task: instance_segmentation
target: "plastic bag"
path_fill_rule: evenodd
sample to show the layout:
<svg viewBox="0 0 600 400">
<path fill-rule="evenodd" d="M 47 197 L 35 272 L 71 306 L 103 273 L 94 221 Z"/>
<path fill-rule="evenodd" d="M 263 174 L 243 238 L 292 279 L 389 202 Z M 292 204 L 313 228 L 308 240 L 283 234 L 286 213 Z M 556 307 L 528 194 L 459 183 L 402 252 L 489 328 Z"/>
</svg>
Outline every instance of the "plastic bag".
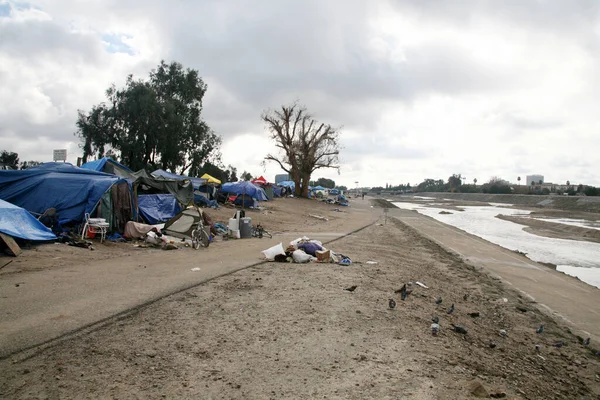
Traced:
<svg viewBox="0 0 600 400">
<path fill-rule="evenodd" d="M 262 253 L 266 259 L 270 260 L 274 260 L 276 255 L 280 254 L 285 255 L 285 251 L 284 250 L 281 241 L 279 244 L 272 247 L 263 251 L 262 252 Z"/>
<path fill-rule="evenodd" d="M 292 253 L 293 260 L 297 263 L 306 263 L 310 261 L 313 257 L 301 250 L 297 250 Z"/>
</svg>

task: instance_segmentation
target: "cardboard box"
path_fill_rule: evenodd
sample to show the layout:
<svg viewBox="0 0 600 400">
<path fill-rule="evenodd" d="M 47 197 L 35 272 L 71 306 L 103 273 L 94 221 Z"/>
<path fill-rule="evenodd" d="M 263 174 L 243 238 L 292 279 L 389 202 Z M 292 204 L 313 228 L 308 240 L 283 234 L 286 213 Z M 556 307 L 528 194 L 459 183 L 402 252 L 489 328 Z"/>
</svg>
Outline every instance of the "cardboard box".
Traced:
<svg viewBox="0 0 600 400">
<path fill-rule="evenodd" d="M 330 259 L 330 250 L 324 250 L 320 251 L 316 251 L 315 253 L 318 260 L 322 262 L 328 262 Z"/>
</svg>

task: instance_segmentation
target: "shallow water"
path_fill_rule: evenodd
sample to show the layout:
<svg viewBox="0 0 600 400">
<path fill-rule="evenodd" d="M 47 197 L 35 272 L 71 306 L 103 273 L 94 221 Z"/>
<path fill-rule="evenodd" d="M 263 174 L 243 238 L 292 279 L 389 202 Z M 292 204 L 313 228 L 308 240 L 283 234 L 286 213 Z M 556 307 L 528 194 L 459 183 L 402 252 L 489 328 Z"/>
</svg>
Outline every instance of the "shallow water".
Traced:
<svg viewBox="0 0 600 400">
<path fill-rule="evenodd" d="M 543 237 L 529 233 L 523 230 L 524 226 L 495 217 L 499 214 L 529 216 L 530 211 L 498 206 L 460 206 L 465 211 L 458 211 L 450 210 L 451 214 L 438 214 L 448 209 L 433 207 L 427 207 L 422 204 L 399 202 L 392 203 L 401 209 L 415 210 L 422 214 L 429 216 L 439 221 L 455 227 L 511 250 L 516 250 L 526 253 L 529 258 L 535 261 L 556 264 L 558 270 L 577 277 L 583 281 L 600 288 L 600 244 L 589 242 Z"/>
</svg>

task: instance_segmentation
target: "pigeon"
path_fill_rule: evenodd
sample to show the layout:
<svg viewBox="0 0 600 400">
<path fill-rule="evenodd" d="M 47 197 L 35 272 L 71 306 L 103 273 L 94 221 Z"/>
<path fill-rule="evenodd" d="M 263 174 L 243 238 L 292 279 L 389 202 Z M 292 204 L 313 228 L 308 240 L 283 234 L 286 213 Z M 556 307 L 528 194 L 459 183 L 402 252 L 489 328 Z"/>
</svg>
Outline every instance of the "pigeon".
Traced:
<svg viewBox="0 0 600 400">
<path fill-rule="evenodd" d="M 494 342 L 492 341 L 489 342 L 489 347 L 493 349 L 494 348 L 498 345 Z"/>
<path fill-rule="evenodd" d="M 541 347 L 539 344 L 536 344 L 535 347 L 536 352 L 539 352 Z"/>
<path fill-rule="evenodd" d="M 432 326 L 431 327 L 432 335 L 435 336 L 439 333 L 440 327 L 438 323 L 434 323 L 430 325 Z"/>
<path fill-rule="evenodd" d="M 406 292 L 406 284 L 405 284 L 399 289 L 394 291 L 396 292 L 393 293 L 397 293 L 395 294 Z"/>
<path fill-rule="evenodd" d="M 403 292 L 401 292 L 401 300 L 405 301 L 404 300 L 408 297 L 407 296 L 412 293 L 412 290 L 407 290 Z"/>
<path fill-rule="evenodd" d="M 456 333 L 463 334 L 467 334 L 467 329 L 463 327 L 452 324 L 453 329 Z"/>
<path fill-rule="evenodd" d="M 543 324 L 539 326 L 539 329 L 538 327 L 536 331 L 539 335 L 540 334 L 544 331 L 544 326 Z"/>
<path fill-rule="evenodd" d="M 432 319 L 432 322 L 438 324 L 439 322 L 439 318 L 436 316 L 435 315 Z"/>
<path fill-rule="evenodd" d="M 554 342 L 554 347 L 561 348 L 564 344 L 565 343 L 561 340 L 562 341 L 559 341 L 555 343 Z"/>
<path fill-rule="evenodd" d="M 389 308 L 392 309 L 396 308 L 396 303 L 393 298 L 392 300 L 390 297 L 389 302 Z"/>
<path fill-rule="evenodd" d="M 439 304 L 438 305 L 442 303 L 443 300 L 441 296 L 437 298 L 435 302 L 435 304 Z"/>
<path fill-rule="evenodd" d="M 455 308 L 454 306 L 454 302 L 450 307 L 447 312 L 449 314 L 453 313 Z"/>
<path fill-rule="evenodd" d="M 469 296 L 469 294 L 465 294 L 463 297 L 463 300 L 466 301 L 468 300 Z"/>
<path fill-rule="evenodd" d="M 354 292 L 356 290 L 357 286 L 358 285 L 354 285 L 350 287 L 344 289 L 345 291 Z"/>
<path fill-rule="evenodd" d="M 584 340 L 583 344 L 584 346 L 588 346 L 590 344 L 590 340 L 591 340 L 588 336 L 588 338 Z"/>
</svg>

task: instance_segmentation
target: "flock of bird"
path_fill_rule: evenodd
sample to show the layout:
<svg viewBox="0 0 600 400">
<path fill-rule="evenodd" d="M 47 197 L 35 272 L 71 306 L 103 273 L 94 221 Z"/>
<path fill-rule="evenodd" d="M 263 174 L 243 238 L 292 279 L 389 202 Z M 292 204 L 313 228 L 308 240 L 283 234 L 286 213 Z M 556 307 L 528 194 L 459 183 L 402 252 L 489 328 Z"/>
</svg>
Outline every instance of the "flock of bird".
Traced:
<svg viewBox="0 0 600 400">
<path fill-rule="evenodd" d="M 395 294 L 400 294 L 401 301 L 405 301 L 408 296 L 412 293 L 412 290 L 407 289 L 407 285 L 405 284 L 399 289 L 394 291 Z M 431 331 L 434 336 L 438 334 L 440 329 L 438 316 L 434 316 L 432 319 Z M 461 334 L 468 334 L 467 328 L 453 324 L 450 324 L 454 332 Z M 395 309 L 397 305 L 396 301 L 391 297 L 388 302 L 389 309 Z M 543 334 L 545 327 L 542 323 L 536 330 L 536 334 Z M 452 314 L 455 310 L 455 306 L 453 302 L 447 310 L 447 314 Z M 554 343 L 553 347 L 560 348 L 564 345 L 564 341 L 561 340 Z M 344 289 L 346 291 L 353 292 L 358 288 L 357 284 Z M 442 305 L 443 299 L 440 295 L 435 301 L 435 305 Z M 589 346 L 591 340 L 589 337 L 582 342 L 585 347 Z M 478 311 L 467 314 L 472 317 L 479 317 L 480 313 Z M 507 331 L 503 329 L 499 332 L 501 336 L 507 336 Z M 497 344 L 490 340 L 489 347 L 495 348 Z M 534 348 L 539 352 L 542 347 L 537 343 Z M 468 295 L 464 295 L 464 299 L 467 301 Z M 596 355 L 600 355 L 599 351 Z"/>
</svg>

